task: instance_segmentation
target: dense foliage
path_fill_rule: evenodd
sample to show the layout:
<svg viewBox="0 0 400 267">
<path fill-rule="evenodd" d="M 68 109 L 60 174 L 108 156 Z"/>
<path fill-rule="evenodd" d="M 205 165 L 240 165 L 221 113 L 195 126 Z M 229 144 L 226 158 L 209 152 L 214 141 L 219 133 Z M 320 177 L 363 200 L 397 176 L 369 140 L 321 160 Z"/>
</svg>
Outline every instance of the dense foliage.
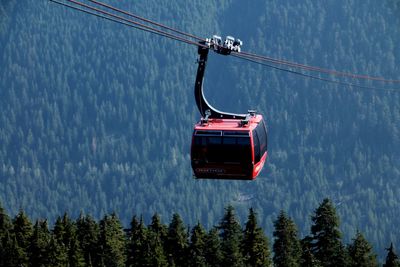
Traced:
<svg viewBox="0 0 400 267">
<path fill-rule="evenodd" d="M 33 225 L 22 210 L 12 221 L 0 205 L 0 267 L 29 266 L 132 266 L 230 266 L 251 267 L 274 266 L 283 267 L 306 266 L 339 266 L 343 267 L 364 266 L 378 266 L 372 247 L 359 231 L 351 243 L 338 254 L 335 250 L 327 250 L 331 243 L 344 248 L 342 241 L 334 236 L 328 236 L 323 241 L 314 243 L 310 255 L 301 257 L 301 248 L 295 225 L 285 212 L 280 213 L 274 224 L 274 257 L 271 256 L 268 238 L 258 224 L 256 212 L 250 207 L 247 221 L 243 227 L 239 224 L 233 206 L 228 206 L 223 217 L 217 226 L 208 231 L 199 223 L 191 228 L 186 226 L 181 219 L 179 214 L 175 213 L 168 225 L 162 223 L 158 215 L 154 214 L 150 224 L 146 226 L 142 220 L 133 215 L 130 227 L 124 230 L 116 214 L 106 215 L 98 223 L 89 216 L 81 214 L 76 221 L 70 219 L 67 214 L 59 217 L 51 230 L 46 220 L 39 220 Z M 312 236 L 316 226 L 336 228 L 338 219 L 336 212 L 329 214 L 321 214 L 320 218 L 325 222 L 318 221 L 311 229 Z M 384 266 L 398 266 L 399 261 L 391 243 Z M 321 210 L 327 207 L 324 201 L 315 212 L 316 217 Z M 340 265 L 333 265 L 332 260 L 336 260 L 341 259 Z M 325 258 L 319 256 L 323 250 Z M 315 260 L 309 262 L 310 257 Z M 310 245 L 303 242 L 305 246 Z"/>
<path fill-rule="evenodd" d="M 245 221 L 250 206 L 257 210 L 262 229 L 271 229 L 281 210 L 285 210 L 296 224 L 301 236 L 306 236 L 313 222 L 307 217 L 320 200 L 326 197 L 331 199 L 342 219 L 340 230 L 346 243 L 359 231 L 373 244 L 382 260 L 389 240 L 399 245 L 400 235 L 398 209 L 400 202 L 400 158 L 398 154 L 400 142 L 400 93 L 395 92 L 354 88 L 309 79 L 270 69 L 233 58 L 210 55 L 205 84 L 207 97 L 213 105 L 222 110 L 242 112 L 254 107 L 267 118 L 269 133 L 269 158 L 264 170 L 255 182 L 199 181 L 193 179 L 190 170 L 189 149 L 193 124 L 199 117 L 194 102 L 193 89 L 196 67 L 196 48 L 64 9 L 46 0 L 1 0 L 0 9 L 0 197 L 5 209 L 15 216 L 21 208 L 31 217 L 46 218 L 52 224 L 66 209 L 73 218 L 81 213 L 91 214 L 94 218 L 81 218 L 87 232 L 79 234 L 84 242 L 83 260 L 108 259 L 97 254 L 93 240 L 120 245 L 121 236 L 104 236 L 105 230 L 118 228 L 111 211 L 115 211 L 124 224 L 129 224 L 131 213 L 143 214 L 143 221 L 149 221 L 157 211 L 162 218 L 177 212 L 176 229 L 161 228 L 156 215 L 152 228 L 151 246 L 158 254 L 157 263 L 172 263 L 166 252 L 162 240 L 174 231 L 182 232 L 179 219 L 193 225 L 199 222 L 195 237 L 204 235 L 204 229 L 210 229 L 226 205 L 234 206 L 238 219 Z M 238 0 L 204 1 L 139 0 L 131 1 L 107 0 L 107 2 L 140 15 L 203 37 L 215 34 L 239 36 L 244 42 L 244 50 L 277 58 L 355 73 L 362 73 L 399 79 L 400 5 L 399 0 L 340 0 L 312 1 L 280 0 L 243 2 Z M 231 244 L 219 244 L 220 237 L 217 231 L 195 246 L 206 255 L 192 258 L 196 263 L 211 259 L 225 261 L 226 252 L 219 254 L 208 248 L 221 246 L 228 248 L 234 256 L 244 251 L 237 243 L 243 241 L 236 236 L 226 239 Z M 31 230 L 36 241 L 30 245 L 39 261 L 43 258 L 44 244 L 51 243 L 55 250 L 66 250 L 48 229 L 48 222 L 38 221 Z M 314 253 L 318 235 L 317 231 L 300 243 L 310 245 L 309 252 Z M 399 89 L 398 83 L 386 84 L 371 82 L 362 85 Z M 137 234 L 146 242 L 148 236 L 141 234 L 147 227 L 137 218 Z M 81 261 L 78 250 L 63 260 Z M 108 248 L 107 253 L 122 261 L 126 257 Z M 144 250 L 141 245 L 131 244 L 132 250 Z M 168 242 L 178 242 L 188 234 L 183 232 L 179 238 Z M 293 257 L 297 259 L 297 245 L 293 244 Z M 309 260 L 320 260 L 322 252 Z M 24 218 L 20 218 L 21 229 L 25 227 Z"/>
</svg>

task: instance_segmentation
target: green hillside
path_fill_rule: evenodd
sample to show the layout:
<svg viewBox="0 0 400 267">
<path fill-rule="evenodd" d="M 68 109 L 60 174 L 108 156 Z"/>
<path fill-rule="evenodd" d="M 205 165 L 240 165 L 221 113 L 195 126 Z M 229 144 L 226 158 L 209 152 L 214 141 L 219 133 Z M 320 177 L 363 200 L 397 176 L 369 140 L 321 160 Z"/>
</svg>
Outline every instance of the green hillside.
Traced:
<svg viewBox="0 0 400 267">
<path fill-rule="evenodd" d="M 400 244 L 400 218 L 397 213 L 400 202 L 400 85 L 364 81 L 360 85 L 397 89 L 392 91 L 362 89 L 314 80 L 275 70 L 234 58 L 210 54 L 205 83 L 207 98 L 219 109 L 235 112 L 244 112 L 251 108 L 257 109 L 267 120 L 269 132 L 269 159 L 259 178 L 253 182 L 195 180 L 192 176 L 189 151 L 193 124 L 199 119 L 193 96 L 197 52 L 196 48 L 66 9 L 46 0 L 3 0 L 0 5 L 0 201 L 12 216 L 22 207 L 31 218 L 48 218 L 52 221 L 65 211 L 76 217 L 80 210 L 101 219 L 105 214 L 115 211 L 125 225 L 129 223 L 131 214 L 143 214 L 147 222 L 156 211 L 166 220 L 175 212 L 181 214 L 183 220 L 193 226 L 199 221 L 209 229 L 220 218 L 225 206 L 232 204 L 243 223 L 250 207 L 254 208 L 266 233 L 272 233 L 273 223 L 282 208 L 291 216 L 304 236 L 310 231 L 310 215 L 325 196 L 334 201 L 340 218 L 345 241 L 349 241 L 359 229 L 373 245 L 379 255 L 384 255 L 388 243 Z M 243 50 L 276 58 L 348 72 L 399 79 L 400 2 L 395 0 L 263 1 L 255 0 L 245 4 L 241 1 L 112 1 L 107 2 L 145 17 L 199 36 L 208 37 L 215 33 L 238 37 L 244 41 Z M 359 83 L 353 80 L 342 78 L 344 82 Z"/>
</svg>

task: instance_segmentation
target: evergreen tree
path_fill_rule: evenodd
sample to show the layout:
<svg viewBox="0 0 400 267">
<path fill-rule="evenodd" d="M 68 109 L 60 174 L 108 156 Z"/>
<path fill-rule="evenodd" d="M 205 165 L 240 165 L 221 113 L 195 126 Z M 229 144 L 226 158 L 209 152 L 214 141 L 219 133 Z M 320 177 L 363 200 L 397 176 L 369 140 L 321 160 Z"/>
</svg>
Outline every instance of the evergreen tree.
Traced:
<svg viewBox="0 0 400 267">
<path fill-rule="evenodd" d="M 31 238 L 30 245 L 28 250 L 29 256 L 29 261 L 32 267 L 37 267 L 46 266 L 50 264 L 49 255 L 49 246 L 51 238 L 50 232 L 48 228 L 47 221 L 45 220 L 37 220 L 33 228 L 33 233 Z"/>
<path fill-rule="evenodd" d="M 274 266 L 281 267 L 294 267 L 300 266 L 301 253 L 301 249 L 300 240 L 298 239 L 298 235 L 296 226 L 292 220 L 286 215 L 284 211 L 281 211 L 274 223 L 275 232 L 274 230 L 273 235 L 275 239 L 273 246 L 274 255 L 273 259 L 274 263 Z"/>
<path fill-rule="evenodd" d="M 218 228 L 219 228 L 220 232 L 220 236 L 222 240 L 222 266 L 243 266 L 244 263 L 242 254 L 240 250 L 240 244 L 242 241 L 242 230 L 240 225 L 235 215 L 233 206 L 228 206 Z"/>
<path fill-rule="evenodd" d="M 151 262 L 151 266 L 155 266 L 159 267 L 168 265 L 167 257 L 165 253 L 165 242 L 167 235 L 167 230 L 166 226 L 162 224 L 159 216 L 157 213 L 153 215 L 151 223 L 148 228 L 149 229 L 148 234 L 148 239 L 150 250 L 152 253 Z"/>
<path fill-rule="evenodd" d="M 150 266 L 152 261 L 152 253 L 149 249 L 149 243 L 147 229 L 143 222 L 143 217 L 140 218 L 140 223 L 134 216 L 131 222 L 131 227 L 128 234 L 127 261 L 127 266 L 137 267 L 142 266 Z"/>
<path fill-rule="evenodd" d="M 206 237 L 207 235 L 205 230 L 202 225 L 198 222 L 191 232 L 190 242 L 189 249 L 189 266 L 195 267 L 199 267 L 206 266 L 207 261 L 206 260 L 205 249 L 206 251 Z"/>
<path fill-rule="evenodd" d="M 54 242 L 57 242 L 57 247 L 60 248 L 59 252 L 66 253 L 68 265 L 72 267 L 77 266 L 82 266 L 84 263 L 84 259 L 82 251 L 78 239 L 77 231 L 77 227 L 75 223 L 69 217 L 66 212 L 63 217 L 58 217 L 55 224 L 53 231 L 54 238 Z"/>
<path fill-rule="evenodd" d="M 155 234 L 160 238 L 160 240 L 163 244 L 164 245 L 165 240 L 166 242 L 167 234 L 167 228 L 161 221 L 159 214 L 155 213 L 152 217 L 151 222 L 148 228 Z"/>
<path fill-rule="evenodd" d="M 13 231 L 17 244 L 20 249 L 20 256 L 17 261 L 18 261 L 18 265 L 27 266 L 29 262 L 28 250 L 31 238 L 33 233 L 33 229 L 32 224 L 28 218 L 22 210 L 20 210 L 13 220 Z"/>
<path fill-rule="evenodd" d="M 245 226 L 243 240 L 241 243 L 241 249 L 244 259 L 244 263 L 248 266 L 271 266 L 272 264 L 270 257 L 270 254 L 268 240 L 263 231 L 258 225 L 257 221 L 256 214 L 252 208 L 250 208 L 247 222 Z"/>
<path fill-rule="evenodd" d="M 188 266 L 187 260 L 188 246 L 188 237 L 186 229 L 181 218 L 178 213 L 174 213 L 171 222 L 169 225 L 166 243 L 166 250 L 168 257 L 169 264 L 172 266 Z"/>
<path fill-rule="evenodd" d="M 219 235 L 219 231 L 218 228 L 212 228 L 208 233 L 206 236 L 205 241 L 205 248 L 204 253 L 206 260 L 208 266 L 223 266 L 222 263 L 222 243 Z"/>
<path fill-rule="evenodd" d="M 386 260 L 383 266 L 384 267 L 399 267 L 400 265 L 400 261 L 399 263 L 398 257 L 394 250 L 393 245 L 393 243 L 391 243 L 390 247 L 386 249 L 388 252 L 387 257 L 386 255 Z"/>
<path fill-rule="evenodd" d="M 139 223 L 135 215 L 132 219 L 130 225 L 130 227 L 127 232 L 127 260 L 126 265 L 129 266 L 136 266 L 136 261 L 137 263 L 140 254 L 136 252 L 138 251 L 137 244 L 137 234 Z"/>
<path fill-rule="evenodd" d="M 114 213 L 110 216 L 106 215 L 100 222 L 100 240 L 99 238 L 100 247 L 101 263 L 106 266 L 115 267 L 121 267 L 125 265 L 126 256 L 125 253 L 126 244 L 125 235 L 120 221 Z"/>
<path fill-rule="evenodd" d="M 91 216 L 87 215 L 80 214 L 80 215 L 77 221 L 77 237 L 80 242 L 84 259 L 87 266 L 100 266 L 99 257 L 99 237 L 100 233 L 99 226 L 95 220 Z"/>
<path fill-rule="evenodd" d="M 312 241 L 311 246 L 312 252 L 322 265 L 327 267 L 342 266 L 346 266 L 346 251 L 341 241 L 341 233 L 339 229 L 339 219 L 337 216 L 335 208 L 329 199 L 324 199 L 320 206 L 316 209 L 315 214 L 312 218 L 313 225 L 311 227 Z"/>
<path fill-rule="evenodd" d="M 373 252 L 372 247 L 369 243 L 360 232 L 357 231 L 355 238 L 353 239 L 353 243 L 348 246 L 348 252 L 350 259 L 350 266 L 353 267 L 362 266 L 369 267 L 373 267 L 378 266 L 378 264 L 376 256 Z"/>
<path fill-rule="evenodd" d="M 16 245 L 15 238 L 12 232 L 12 224 L 10 219 L 8 215 L 3 208 L 0 202 L 0 266 L 7 266 L 11 263 L 13 262 L 13 258 L 10 254 L 10 252 L 14 249 Z"/>
</svg>

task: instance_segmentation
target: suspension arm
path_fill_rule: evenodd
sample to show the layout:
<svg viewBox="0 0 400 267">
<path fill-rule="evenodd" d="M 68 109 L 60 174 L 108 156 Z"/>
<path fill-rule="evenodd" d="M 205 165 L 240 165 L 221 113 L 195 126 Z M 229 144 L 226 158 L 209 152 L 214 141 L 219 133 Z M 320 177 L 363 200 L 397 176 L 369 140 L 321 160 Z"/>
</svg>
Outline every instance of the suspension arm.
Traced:
<svg viewBox="0 0 400 267">
<path fill-rule="evenodd" d="M 239 119 L 243 120 L 246 119 L 247 114 L 238 114 L 223 112 L 218 110 L 210 105 L 206 99 L 204 95 L 203 87 L 203 83 L 205 71 L 208 55 L 209 49 L 207 46 L 205 41 L 200 41 L 200 46 L 198 46 L 198 55 L 199 53 L 198 66 L 194 91 L 196 103 L 202 117 L 209 119 L 215 118 L 226 119 Z"/>
</svg>

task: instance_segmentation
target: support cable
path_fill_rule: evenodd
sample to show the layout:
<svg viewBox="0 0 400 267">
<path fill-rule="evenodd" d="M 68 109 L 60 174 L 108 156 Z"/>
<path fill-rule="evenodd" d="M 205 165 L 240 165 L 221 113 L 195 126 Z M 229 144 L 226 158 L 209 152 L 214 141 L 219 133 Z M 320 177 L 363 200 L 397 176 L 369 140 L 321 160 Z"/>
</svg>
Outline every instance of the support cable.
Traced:
<svg viewBox="0 0 400 267">
<path fill-rule="evenodd" d="M 182 35 L 188 37 L 192 38 L 198 41 L 205 41 L 205 39 L 173 28 L 156 22 L 149 19 L 144 18 L 135 14 L 119 9 L 107 4 L 94 0 L 88 0 L 91 2 L 101 6 L 112 10 L 123 14 L 129 16 L 146 22 L 154 25 L 171 31 Z"/>
<path fill-rule="evenodd" d="M 242 52 L 238 53 L 235 52 L 235 54 L 243 55 L 256 60 L 260 60 L 273 63 L 302 69 L 312 71 L 329 74 L 331 75 L 349 77 L 349 78 L 358 79 L 378 81 L 389 83 L 400 83 L 400 80 L 396 80 L 386 79 L 382 77 L 377 77 L 366 75 L 362 75 L 345 72 L 342 72 L 334 70 L 311 66 L 297 63 L 288 61 L 275 59 L 270 57 L 262 56 L 246 52 Z"/>
<path fill-rule="evenodd" d="M 327 82 L 341 85 L 350 87 L 354 87 L 364 89 L 374 90 L 381 91 L 387 91 L 400 93 L 400 89 L 390 88 L 381 88 L 369 86 L 359 85 L 361 84 L 350 83 L 334 80 L 320 77 L 307 74 L 292 70 L 279 67 L 273 65 L 258 61 L 248 57 L 239 55 L 240 54 L 232 54 L 232 56 L 254 63 L 273 69 L 301 76 L 307 78 L 318 80 L 325 82 Z"/>
<path fill-rule="evenodd" d="M 91 10 L 102 14 L 106 16 L 101 16 L 97 15 L 95 16 L 104 18 L 108 16 L 114 18 L 114 20 L 111 20 L 117 22 L 116 19 L 120 22 L 126 22 L 124 23 L 120 23 L 128 26 L 131 25 L 135 25 L 138 27 L 133 27 L 142 30 L 146 30 L 149 32 L 153 33 L 157 33 L 162 36 L 166 37 L 179 41 L 189 44 L 198 46 L 198 43 L 166 32 L 143 24 L 123 17 L 113 14 L 108 12 L 74 0 L 65 0 L 76 5 L 83 7 L 84 9 L 79 9 L 81 12 L 85 9 L 87 10 Z M 56 2 L 56 0 L 51 0 L 49 1 Z M 63 6 L 66 6 L 65 2 Z M 57 2 L 58 3 L 60 4 L 62 2 Z M 95 14 L 91 13 L 89 13 L 93 15 Z M 69 6 L 67 7 L 71 7 L 73 6 Z M 86 12 L 84 13 L 88 13 L 90 12 Z"/>
<path fill-rule="evenodd" d="M 175 29 L 153 21 L 136 15 L 132 13 L 119 9 L 95 0 L 88 0 L 95 4 L 131 17 L 141 20 L 159 27 L 196 40 L 200 40 L 201 42 L 191 40 L 175 34 L 170 33 L 115 14 L 106 11 L 84 3 L 74 0 L 63 0 L 73 4 L 68 4 L 60 0 L 48 0 L 50 1 L 69 8 L 76 10 L 117 23 L 144 31 L 199 47 L 210 48 L 210 46 L 205 44 L 205 39 Z M 302 76 L 302 77 L 353 87 L 375 90 L 395 91 L 400 93 L 400 90 L 391 88 L 381 88 L 359 85 L 361 84 L 350 83 L 324 78 L 281 67 L 277 67 L 276 65 L 283 65 L 292 68 L 301 69 L 307 71 L 312 71 L 332 75 L 346 77 L 354 79 L 377 81 L 388 83 L 400 83 L 400 80 L 396 80 L 386 79 L 382 77 L 377 77 L 366 75 L 362 75 L 344 72 L 312 66 L 301 64 L 294 62 L 276 59 L 247 52 L 240 52 L 232 51 L 231 55 L 237 58 L 252 62 L 270 68 Z"/>
<path fill-rule="evenodd" d="M 312 66 L 307 65 L 289 61 L 276 59 L 266 56 L 262 56 L 244 51 L 239 53 L 259 60 L 263 60 L 277 64 L 290 66 L 306 70 L 324 73 L 332 75 L 339 76 L 349 77 L 355 79 L 362 79 L 378 81 L 390 83 L 400 83 L 400 80 L 393 80 L 387 79 L 380 77 L 372 77 L 374 76 L 356 74 L 345 72 L 338 71 L 324 68 Z M 205 39 L 167 26 L 149 19 L 144 18 L 135 14 L 122 10 L 96 0 L 89 0 L 89 1 L 112 10 L 135 18 L 157 26 L 174 32 L 200 41 L 205 41 Z"/>
</svg>

